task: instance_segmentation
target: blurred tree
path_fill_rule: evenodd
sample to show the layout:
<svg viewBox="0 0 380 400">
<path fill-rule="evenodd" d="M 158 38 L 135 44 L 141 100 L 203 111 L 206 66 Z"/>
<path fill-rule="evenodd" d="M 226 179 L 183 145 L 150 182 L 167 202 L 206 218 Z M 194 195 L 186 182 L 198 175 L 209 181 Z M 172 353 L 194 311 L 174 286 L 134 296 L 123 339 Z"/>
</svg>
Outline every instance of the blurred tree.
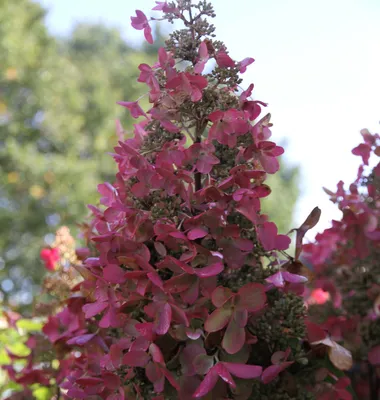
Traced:
<svg viewBox="0 0 380 400">
<path fill-rule="evenodd" d="M 49 34 L 44 22 L 45 11 L 37 4 L 30 0 L 1 0 L 0 5 L 0 261 L 0 300 L 27 307 L 44 271 L 38 255 L 45 240 L 49 242 L 49 232 L 54 232 L 59 223 L 69 226 L 74 234 L 76 224 L 82 221 L 87 212 L 85 204 L 97 202 L 96 185 L 114 175 L 114 164 L 107 152 L 112 150 L 117 141 L 115 130 L 115 119 L 120 118 L 125 128 L 130 127 L 131 121 L 127 111 L 115 103 L 119 100 L 134 100 L 144 93 L 144 85 L 137 84 L 138 66 L 142 62 L 153 64 L 152 52 L 148 53 L 145 47 L 138 51 L 128 46 L 122 38 L 118 30 L 99 25 L 78 24 L 68 38 L 58 40 Z M 282 173 L 272 179 L 274 195 L 264 204 L 264 208 L 278 224 L 281 231 L 286 231 L 290 225 L 292 209 L 297 195 L 295 170 L 284 167 Z M 164 43 L 160 32 L 156 30 L 157 43 Z"/>
<path fill-rule="evenodd" d="M 270 220 L 275 221 L 280 233 L 286 233 L 293 227 L 292 224 L 294 215 L 293 211 L 300 193 L 299 188 L 299 168 L 296 166 L 290 166 L 286 159 L 282 158 L 280 161 L 280 170 L 275 175 L 269 176 L 267 183 L 271 188 L 273 194 L 267 198 L 262 199 L 262 205 L 263 213 L 269 214 Z"/>
</svg>

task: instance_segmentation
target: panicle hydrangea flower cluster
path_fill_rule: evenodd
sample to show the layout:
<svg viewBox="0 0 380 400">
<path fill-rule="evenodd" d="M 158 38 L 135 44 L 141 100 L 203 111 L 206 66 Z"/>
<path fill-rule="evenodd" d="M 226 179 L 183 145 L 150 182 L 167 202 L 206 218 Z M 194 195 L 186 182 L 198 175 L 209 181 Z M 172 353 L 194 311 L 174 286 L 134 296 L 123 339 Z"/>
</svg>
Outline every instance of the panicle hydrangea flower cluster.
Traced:
<svg viewBox="0 0 380 400">
<path fill-rule="evenodd" d="M 71 296 L 63 301 L 59 312 L 50 316 L 43 330 L 60 360 L 58 384 L 60 398 L 121 400 L 128 399 L 160 400 L 173 399 L 322 399 L 333 398 L 349 399 L 349 380 L 328 370 L 324 362 L 328 350 L 334 368 L 347 369 L 347 363 L 342 362 L 342 354 L 348 355 L 316 325 L 308 321 L 302 295 L 307 281 L 306 269 L 299 260 L 303 235 L 318 222 L 320 210 L 316 208 L 297 231 L 295 258 L 286 253 L 291 241 L 287 235 L 279 234 L 276 225 L 260 212 L 260 199 L 270 194 L 270 188 L 264 183 L 267 175 L 277 172 L 283 149 L 271 140 L 270 114 L 259 119 L 264 102 L 251 99 L 253 83 L 243 90 L 241 75 L 254 60 L 250 57 L 235 62 L 223 43 L 215 39 L 214 26 L 208 20 L 215 15 L 211 4 L 203 1 L 193 5 L 190 0 L 171 2 L 156 2 L 154 10 L 162 12 L 162 20 L 183 22 L 184 28 L 171 33 L 165 47 L 158 50 L 158 62 L 152 66 L 141 64 L 138 81 L 147 85 L 151 108 L 145 111 L 137 101 L 119 101 L 137 120 L 133 138 L 123 139 L 124 129 L 117 123 L 120 141 L 113 154 L 119 169 L 114 182 L 99 184 L 101 207 L 89 206 L 94 216 L 92 222 L 84 227 L 84 235 L 88 240 L 89 257 L 74 266 L 84 279 L 71 289 Z M 142 11 L 136 11 L 131 26 L 143 31 L 147 42 L 153 43 L 150 21 Z M 53 253 L 53 261 L 48 261 L 47 267 L 51 270 L 57 257 Z"/>
<path fill-rule="evenodd" d="M 353 155 L 361 156 L 362 160 L 356 179 L 346 191 L 342 180 L 338 183 L 336 192 L 325 189 L 342 213 L 342 218 L 332 222 L 332 227 L 317 235 L 314 243 L 303 245 L 304 257 L 314 268 L 316 275 L 312 290 L 308 297 L 310 315 L 329 333 L 333 339 L 341 343 L 353 353 L 355 365 L 351 373 L 357 394 L 363 398 L 378 399 L 380 395 L 380 378 L 378 370 L 380 363 L 380 229 L 379 221 L 380 215 L 380 163 L 377 159 L 380 155 L 380 136 L 363 129 L 361 133 L 364 141 L 352 150 Z M 369 168 L 370 157 L 373 162 L 373 167 Z"/>
</svg>

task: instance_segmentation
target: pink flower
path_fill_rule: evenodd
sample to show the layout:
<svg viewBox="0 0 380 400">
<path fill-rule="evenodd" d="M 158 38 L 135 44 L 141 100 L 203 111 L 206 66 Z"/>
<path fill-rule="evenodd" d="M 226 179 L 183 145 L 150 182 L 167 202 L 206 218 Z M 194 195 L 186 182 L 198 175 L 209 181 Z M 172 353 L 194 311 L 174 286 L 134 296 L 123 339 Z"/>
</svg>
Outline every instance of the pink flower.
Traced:
<svg viewBox="0 0 380 400">
<path fill-rule="evenodd" d="M 267 107 L 266 103 L 260 101 L 246 100 L 251 96 L 254 85 L 250 83 L 250 86 L 246 89 L 248 90 L 243 91 L 240 96 L 239 99 L 240 104 L 243 110 L 248 113 L 250 122 L 254 120 L 260 115 L 261 111 L 261 106 Z"/>
<path fill-rule="evenodd" d="M 252 64 L 255 60 L 252 58 L 246 58 L 239 62 L 238 65 L 240 74 L 246 72 L 247 67 Z"/>
<path fill-rule="evenodd" d="M 212 154 L 215 152 L 215 147 L 210 143 L 202 142 L 204 143 L 195 143 L 190 146 L 185 152 L 186 156 L 186 162 L 190 163 L 195 166 L 196 169 L 201 173 L 206 174 L 210 173 L 211 169 L 212 169 L 213 165 L 219 164 L 219 159 Z"/>
<path fill-rule="evenodd" d="M 263 141 L 258 144 L 257 149 L 257 155 L 260 162 L 264 170 L 269 173 L 272 174 L 278 171 L 279 167 L 279 163 L 277 157 L 284 153 L 284 149 L 272 142 L 267 141 Z"/>
<path fill-rule="evenodd" d="M 224 68 L 231 68 L 235 66 L 235 61 L 231 60 L 233 59 L 224 51 L 222 50 L 217 53 L 215 58 L 217 63 L 219 67 Z"/>
<path fill-rule="evenodd" d="M 176 76 L 175 76 L 168 81 L 166 85 L 166 89 L 173 89 L 174 94 L 184 93 L 190 97 L 191 101 L 196 102 L 202 99 L 202 93 L 203 89 L 207 87 L 208 83 L 207 79 L 205 77 L 197 75 L 193 75 L 187 72 L 185 73 L 181 72 Z"/>
<path fill-rule="evenodd" d="M 162 11 L 165 13 L 174 13 L 178 12 L 178 8 L 169 6 L 167 2 L 156 1 L 156 5 L 157 4 L 152 10 L 155 10 Z"/>
<path fill-rule="evenodd" d="M 244 112 L 234 109 L 230 109 L 227 111 L 215 111 L 208 116 L 209 120 L 214 123 L 213 124 L 210 129 L 209 134 L 209 138 L 218 140 L 222 144 L 227 145 L 230 147 L 236 147 L 237 137 L 248 132 L 249 130 L 249 124 L 244 113 Z"/>
<path fill-rule="evenodd" d="M 265 279 L 267 282 L 278 288 L 281 288 L 285 286 L 286 282 L 289 283 L 303 283 L 307 282 L 307 278 L 301 275 L 294 274 L 284 270 L 279 271 L 273 275 Z"/>
<path fill-rule="evenodd" d="M 157 92 L 160 90 L 160 87 L 157 79 L 155 75 L 155 71 L 147 64 L 144 63 L 139 65 L 140 74 L 137 80 L 139 82 L 144 82 L 149 86 L 152 91 Z"/>
<path fill-rule="evenodd" d="M 327 292 L 320 288 L 319 288 L 312 290 L 312 291 L 309 296 L 308 301 L 307 299 L 308 304 L 318 304 L 320 305 L 325 303 L 330 299 L 330 295 L 329 292 Z"/>
<path fill-rule="evenodd" d="M 352 150 L 352 154 L 356 155 L 361 156 L 364 164 L 367 165 L 368 165 L 368 163 L 371 151 L 371 147 L 368 144 L 362 143 L 360 144 Z"/>
<path fill-rule="evenodd" d="M 291 240 L 287 235 L 278 235 L 277 226 L 272 222 L 266 222 L 259 226 L 258 231 L 259 238 L 265 250 L 269 251 L 274 250 L 285 250 L 289 247 Z"/>
<path fill-rule="evenodd" d="M 136 10 L 136 17 L 131 17 L 131 26 L 137 30 L 144 30 L 144 34 L 145 38 L 148 42 L 148 43 L 153 44 L 152 32 L 148 20 L 146 16 L 142 11 L 138 10 Z"/>
<path fill-rule="evenodd" d="M 227 326 L 226 330 L 223 337 L 222 346 L 229 354 L 235 354 L 241 349 L 245 342 L 246 336 L 245 329 L 248 319 L 248 314 L 259 310 L 264 307 L 266 300 L 265 289 L 263 285 L 256 283 L 245 284 L 235 295 L 230 289 L 219 286 L 213 292 L 211 298 L 216 310 L 211 313 L 205 322 L 204 328 L 208 332 L 216 332 L 221 330 Z"/>
<path fill-rule="evenodd" d="M 194 68 L 194 72 L 198 74 L 201 74 L 205 66 L 205 65 L 209 59 L 209 55 L 206 43 L 204 41 L 200 44 L 199 51 L 199 57 L 197 62 Z"/>
<path fill-rule="evenodd" d="M 145 116 L 146 118 L 146 115 L 142 108 L 140 106 L 137 101 L 133 102 L 130 102 L 120 101 L 116 103 L 118 104 L 128 109 L 129 109 L 130 112 L 133 118 L 137 118 L 141 116 Z"/>
</svg>

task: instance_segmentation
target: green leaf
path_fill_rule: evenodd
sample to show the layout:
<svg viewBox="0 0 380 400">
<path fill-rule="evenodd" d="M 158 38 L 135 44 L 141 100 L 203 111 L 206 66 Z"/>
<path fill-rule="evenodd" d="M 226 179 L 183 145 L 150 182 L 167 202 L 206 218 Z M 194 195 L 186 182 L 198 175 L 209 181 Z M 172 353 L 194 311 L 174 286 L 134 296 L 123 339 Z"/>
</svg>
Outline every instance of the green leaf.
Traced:
<svg viewBox="0 0 380 400">
<path fill-rule="evenodd" d="M 39 331 L 42 329 L 43 323 L 34 319 L 20 319 L 17 323 L 18 328 L 21 329 L 26 332 Z"/>
</svg>

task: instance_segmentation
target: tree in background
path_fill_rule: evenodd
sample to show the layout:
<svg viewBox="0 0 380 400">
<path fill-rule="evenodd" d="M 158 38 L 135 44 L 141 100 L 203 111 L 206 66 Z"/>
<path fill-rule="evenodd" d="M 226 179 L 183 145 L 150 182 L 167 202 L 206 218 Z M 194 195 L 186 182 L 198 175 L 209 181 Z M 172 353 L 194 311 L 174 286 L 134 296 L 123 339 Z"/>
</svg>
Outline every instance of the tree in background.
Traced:
<svg viewBox="0 0 380 400">
<path fill-rule="evenodd" d="M 82 220 L 88 203 L 94 203 L 96 183 L 108 179 L 115 171 L 111 158 L 105 152 L 118 142 L 114 130 L 115 120 L 122 115 L 124 128 L 130 126 L 130 122 L 116 105 L 116 101 L 140 96 L 137 84 L 138 65 L 151 59 L 145 55 L 145 46 L 141 52 L 131 48 L 123 40 L 119 31 L 100 25 L 79 24 L 66 40 L 58 40 L 48 33 L 44 20 L 45 12 L 41 6 L 29 0 L 4 0 L 0 4 L 0 122 L 0 276 L 4 300 L 27 305 L 31 299 L 31 292 L 40 283 L 43 268 L 38 258 L 44 236 L 48 240 L 58 224 L 64 224 L 70 227 L 75 235 L 76 223 Z M 296 177 L 295 171 L 284 166 L 281 172 L 270 181 L 275 193 L 273 197 L 279 201 L 264 203 L 265 211 L 271 213 L 282 231 L 287 231 L 291 221 L 291 210 L 296 199 L 295 193 Z M 152 55 L 157 48 L 149 49 Z"/>
</svg>

